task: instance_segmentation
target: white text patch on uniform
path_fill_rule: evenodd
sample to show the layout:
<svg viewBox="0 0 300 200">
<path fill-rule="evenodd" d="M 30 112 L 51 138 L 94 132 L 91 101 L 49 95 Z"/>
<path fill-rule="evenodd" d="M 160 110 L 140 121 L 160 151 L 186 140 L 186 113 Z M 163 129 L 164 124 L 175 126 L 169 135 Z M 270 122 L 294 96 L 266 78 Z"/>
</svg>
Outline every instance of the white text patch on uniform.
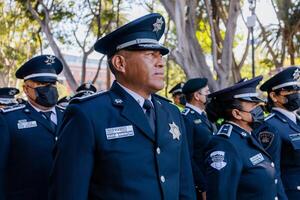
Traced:
<svg viewBox="0 0 300 200">
<path fill-rule="evenodd" d="M 251 157 L 250 160 L 253 165 L 256 165 L 262 162 L 264 159 L 263 155 L 260 153 L 259 154 L 255 154 L 257 155 Z"/>
<path fill-rule="evenodd" d="M 17 124 L 18 128 L 18 129 L 22 129 L 29 128 L 37 127 L 37 122 L 35 121 L 29 121 L 23 120 L 19 120 Z"/>
<path fill-rule="evenodd" d="M 295 141 L 300 140 L 300 133 L 295 133 L 297 134 L 289 134 L 290 139 L 293 141 Z"/>
<path fill-rule="evenodd" d="M 226 166 L 227 164 L 225 161 L 224 163 L 225 153 L 224 151 L 215 151 L 210 154 L 210 155 L 212 163 L 210 164 L 211 166 L 212 167 L 218 170 L 220 170 Z"/>
<path fill-rule="evenodd" d="M 121 138 L 134 136 L 134 132 L 133 127 L 132 125 L 127 125 L 129 126 L 123 126 L 110 128 L 106 128 L 105 130 L 107 139 L 109 140 Z"/>
</svg>

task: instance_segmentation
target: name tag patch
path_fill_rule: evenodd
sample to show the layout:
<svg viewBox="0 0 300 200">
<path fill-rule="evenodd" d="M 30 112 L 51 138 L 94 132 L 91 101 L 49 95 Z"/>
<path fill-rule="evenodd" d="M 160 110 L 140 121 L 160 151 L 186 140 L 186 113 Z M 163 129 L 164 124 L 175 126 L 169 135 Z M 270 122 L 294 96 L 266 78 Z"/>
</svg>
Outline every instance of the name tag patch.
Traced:
<svg viewBox="0 0 300 200">
<path fill-rule="evenodd" d="M 264 162 L 264 158 L 262 154 L 260 153 L 256 155 L 251 157 L 250 160 L 253 165 L 256 165 L 262 162 L 263 160 Z"/>
<path fill-rule="evenodd" d="M 105 129 L 107 140 L 117 139 L 121 138 L 134 136 L 134 132 L 133 127 L 132 125 L 127 125 L 129 126 L 122 126 L 118 127 L 108 128 Z"/>
<path fill-rule="evenodd" d="M 290 134 L 289 136 L 291 139 L 291 141 L 295 141 L 300 140 L 300 133 L 295 133 L 297 134 Z"/>
<path fill-rule="evenodd" d="M 35 121 L 29 121 L 23 120 L 19 120 L 17 124 L 18 129 L 23 129 L 37 127 L 37 122 Z"/>
</svg>

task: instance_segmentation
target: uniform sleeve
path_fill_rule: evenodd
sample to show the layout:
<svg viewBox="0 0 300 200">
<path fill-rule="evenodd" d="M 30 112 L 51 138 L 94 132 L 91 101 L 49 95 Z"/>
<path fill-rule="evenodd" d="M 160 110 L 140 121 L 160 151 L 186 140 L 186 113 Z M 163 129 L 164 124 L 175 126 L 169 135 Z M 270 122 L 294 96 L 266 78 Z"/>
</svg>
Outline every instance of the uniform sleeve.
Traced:
<svg viewBox="0 0 300 200">
<path fill-rule="evenodd" d="M 9 136 L 9 130 L 3 116 L 0 113 L 0 199 L 6 200 L 5 199 L 5 184 L 6 180 L 5 179 L 7 162 L 9 150 L 9 145 L 10 141 Z"/>
<path fill-rule="evenodd" d="M 179 199 L 182 200 L 192 200 L 196 199 L 196 196 L 194 184 L 192 171 L 191 162 L 188 149 L 188 145 L 186 136 L 186 132 L 182 117 L 183 116 L 180 116 L 181 124 L 183 128 L 182 137 L 181 157 L 180 170 L 180 195 Z"/>
<path fill-rule="evenodd" d="M 90 178 L 92 173 L 93 166 L 94 136 L 92 124 L 84 112 L 78 107 L 80 106 L 74 104 L 69 106 L 66 111 L 60 131 L 60 137 L 57 143 L 55 159 L 53 168 L 50 177 L 49 200 L 84 200 L 88 199 L 88 194 Z"/>
<path fill-rule="evenodd" d="M 205 173 L 204 160 L 204 154 L 205 148 L 209 141 L 211 137 L 212 133 L 208 131 L 208 129 L 203 127 L 202 125 L 198 125 L 194 127 L 195 134 L 194 132 L 194 140 L 193 149 L 194 149 L 192 157 L 192 164 L 194 177 L 197 188 L 203 192 L 207 190 Z"/>
<path fill-rule="evenodd" d="M 234 148 L 231 143 L 229 143 L 226 139 L 214 137 L 210 142 L 208 146 L 207 151 L 205 155 L 205 166 L 207 178 L 207 200 L 235 200 L 236 198 L 239 180 L 242 170 L 242 163 L 237 152 Z"/>
</svg>

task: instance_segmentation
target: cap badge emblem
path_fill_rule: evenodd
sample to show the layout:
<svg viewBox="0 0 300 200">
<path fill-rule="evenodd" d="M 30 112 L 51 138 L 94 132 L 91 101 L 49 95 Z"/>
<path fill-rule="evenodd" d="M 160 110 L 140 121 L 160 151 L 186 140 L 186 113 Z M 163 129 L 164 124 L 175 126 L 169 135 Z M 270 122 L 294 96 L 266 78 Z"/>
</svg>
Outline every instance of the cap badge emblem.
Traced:
<svg viewBox="0 0 300 200">
<path fill-rule="evenodd" d="M 51 65 L 55 63 L 55 56 L 49 55 L 51 56 L 46 56 L 47 60 L 46 58 L 45 62 L 47 65 Z"/>
<path fill-rule="evenodd" d="M 11 95 L 12 96 L 16 94 L 17 92 L 17 90 L 13 89 L 8 92 L 10 96 Z"/>
<path fill-rule="evenodd" d="M 293 76 L 294 80 L 298 80 L 300 76 L 300 70 L 298 69 L 296 69 L 293 74 Z"/>
<path fill-rule="evenodd" d="M 154 30 L 153 28 L 153 32 L 157 32 L 161 30 L 162 28 L 162 26 L 164 22 L 162 16 L 161 18 L 157 18 L 155 23 L 153 24 Z"/>
</svg>

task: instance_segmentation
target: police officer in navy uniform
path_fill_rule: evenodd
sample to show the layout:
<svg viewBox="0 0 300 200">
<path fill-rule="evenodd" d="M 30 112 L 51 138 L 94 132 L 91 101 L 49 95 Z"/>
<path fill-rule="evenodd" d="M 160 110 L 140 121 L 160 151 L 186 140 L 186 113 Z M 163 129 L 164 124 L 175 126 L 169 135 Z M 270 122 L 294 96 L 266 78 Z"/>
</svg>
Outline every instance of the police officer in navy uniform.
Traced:
<svg viewBox="0 0 300 200">
<path fill-rule="evenodd" d="M 18 94 L 19 94 L 19 90 L 17 88 L 9 87 L 3 87 L 5 88 L 0 88 L 0 108 L 1 108 L 14 105 L 18 104 L 18 103 L 14 96 Z"/>
<path fill-rule="evenodd" d="M 205 199 L 206 184 L 204 172 L 204 164 L 203 159 L 204 153 L 204 149 L 213 134 L 214 129 L 212 123 L 208 119 L 205 113 L 205 106 L 207 101 L 207 97 L 210 93 L 206 78 L 195 78 L 187 81 L 183 86 L 182 91 L 184 94 L 187 101 L 184 111 L 182 112 L 185 124 L 188 139 L 193 171 L 193 173 L 198 199 Z"/>
<path fill-rule="evenodd" d="M 185 200 L 195 199 L 195 193 L 186 137 L 182 116 L 177 108 L 167 100 L 154 93 L 164 88 L 164 69 L 162 55 L 168 54 L 168 49 L 162 46 L 158 42 L 164 32 L 165 24 L 164 18 L 159 14 L 148 14 L 129 23 L 100 39 L 94 46 L 96 51 L 107 55 L 109 66 L 116 79 L 109 91 L 83 97 L 72 100 L 66 111 L 61 131 L 61 137 L 57 144 L 57 153 L 50 181 L 51 190 L 50 195 L 50 200 L 85 200 L 90 199 L 125 200 L 135 200 L 139 199 L 148 200 Z"/>
<path fill-rule="evenodd" d="M 259 139 L 264 143 L 265 143 L 266 149 L 274 158 L 276 162 L 281 168 L 281 178 L 284 186 L 285 192 L 289 200 L 296 200 L 300 199 L 300 133 L 300 125 L 299 120 L 295 112 L 300 106 L 300 85 L 299 81 L 300 73 L 300 67 L 295 66 L 291 66 L 278 73 L 265 82 L 260 88 L 262 91 L 266 91 L 268 94 L 268 106 L 271 112 L 271 114 L 266 118 L 265 122 L 273 127 L 277 130 L 277 134 L 271 135 L 265 135 L 263 134 L 259 135 Z"/>
<path fill-rule="evenodd" d="M 0 195 L 1 199 L 8 200 L 45 200 L 48 196 L 48 179 L 53 160 L 52 151 L 57 135 L 57 126 L 59 126 L 63 115 L 63 110 L 55 106 L 58 98 L 58 94 L 56 86 L 57 76 L 63 69 L 63 65 L 55 56 L 49 55 L 42 55 L 33 58 L 28 61 L 19 68 L 16 73 L 16 77 L 20 79 L 24 79 L 23 89 L 28 99 L 27 103 L 1 109 L 0 125 L 1 135 L 4 139 L 0 138 L 1 154 L 5 154 L 0 157 L 1 161 L 0 176 L 1 182 Z"/>
<path fill-rule="evenodd" d="M 182 111 L 184 108 L 185 104 L 185 100 L 182 90 L 182 88 L 184 84 L 183 82 L 179 82 L 181 83 L 177 83 L 174 87 L 169 90 L 169 93 L 172 94 L 173 103 L 177 106 L 180 111 Z"/>
<path fill-rule="evenodd" d="M 221 200 L 233 200 L 237 199 L 242 200 L 254 199 L 265 200 L 278 199 L 277 193 L 275 167 L 270 155 L 266 152 L 258 141 L 252 136 L 253 130 L 254 122 L 263 120 L 263 111 L 260 105 L 261 100 L 256 92 L 256 87 L 262 79 L 262 75 L 253 79 L 244 81 L 224 89 L 210 94 L 212 108 L 220 117 L 225 119 L 225 121 L 217 133 L 210 140 L 206 150 L 205 160 L 207 180 L 207 199 Z"/>
</svg>

